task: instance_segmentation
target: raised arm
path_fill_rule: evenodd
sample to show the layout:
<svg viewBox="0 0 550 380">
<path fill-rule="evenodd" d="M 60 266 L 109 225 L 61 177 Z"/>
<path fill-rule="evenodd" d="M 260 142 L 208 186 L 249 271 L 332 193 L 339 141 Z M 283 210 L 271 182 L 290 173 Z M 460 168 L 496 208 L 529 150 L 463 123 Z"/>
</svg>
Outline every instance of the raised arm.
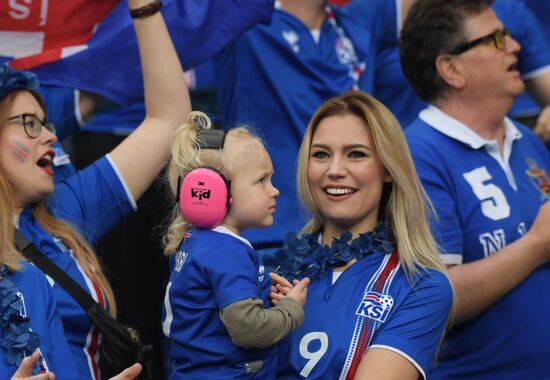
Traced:
<svg viewBox="0 0 550 380">
<path fill-rule="evenodd" d="M 156 177 L 169 157 L 169 143 L 173 132 L 185 119 L 191 108 L 188 89 L 184 80 L 183 71 L 160 11 L 153 15 L 142 19 L 135 19 L 134 22 L 139 48 L 144 81 L 144 93 L 146 109 L 146 117 L 139 127 L 118 146 L 111 153 L 111 157 L 124 179 L 131 193 L 135 199 L 140 197 Z M 152 2 L 151 0 L 128 0 L 130 9 L 140 8 Z"/>
</svg>

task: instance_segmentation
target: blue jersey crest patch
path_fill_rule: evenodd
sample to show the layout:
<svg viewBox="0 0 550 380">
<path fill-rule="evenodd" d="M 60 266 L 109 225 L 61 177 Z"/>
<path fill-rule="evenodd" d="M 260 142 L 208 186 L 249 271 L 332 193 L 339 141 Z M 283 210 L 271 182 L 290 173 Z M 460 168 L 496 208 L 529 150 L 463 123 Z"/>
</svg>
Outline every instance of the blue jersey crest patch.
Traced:
<svg viewBox="0 0 550 380">
<path fill-rule="evenodd" d="M 356 311 L 356 315 L 366 317 L 382 323 L 386 320 L 392 307 L 393 307 L 394 301 L 390 295 L 382 294 L 372 291 L 366 292 Z"/>
</svg>

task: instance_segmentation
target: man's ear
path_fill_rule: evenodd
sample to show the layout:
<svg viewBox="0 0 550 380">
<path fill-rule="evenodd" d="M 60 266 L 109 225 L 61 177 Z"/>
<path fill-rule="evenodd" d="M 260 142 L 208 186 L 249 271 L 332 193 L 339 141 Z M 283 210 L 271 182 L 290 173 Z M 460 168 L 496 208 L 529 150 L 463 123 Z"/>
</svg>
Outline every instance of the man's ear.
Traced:
<svg viewBox="0 0 550 380">
<path fill-rule="evenodd" d="M 466 82 L 463 72 L 462 64 L 456 56 L 448 55 L 441 55 L 437 57 L 435 64 L 438 73 L 445 82 L 451 87 L 455 89 L 461 89 L 465 86 Z"/>
</svg>

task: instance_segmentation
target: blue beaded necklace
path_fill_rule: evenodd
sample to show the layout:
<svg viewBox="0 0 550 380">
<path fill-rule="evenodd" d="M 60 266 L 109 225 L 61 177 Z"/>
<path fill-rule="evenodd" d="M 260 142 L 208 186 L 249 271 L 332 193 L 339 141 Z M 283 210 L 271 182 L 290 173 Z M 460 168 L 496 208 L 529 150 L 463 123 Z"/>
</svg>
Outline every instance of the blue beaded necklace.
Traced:
<svg viewBox="0 0 550 380">
<path fill-rule="evenodd" d="M 359 260 L 366 256 L 374 253 L 385 254 L 391 254 L 395 246 L 395 240 L 391 232 L 386 227 L 382 221 L 373 231 L 361 234 L 355 239 L 351 240 L 352 236 L 351 232 L 344 232 L 339 239 L 334 238 L 330 247 L 318 243 L 318 235 L 306 234 L 299 237 L 294 233 L 287 234 L 284 240 L 283 247 L 271 255 L 267 255 L 263 257 L 264 264 L 270 272 L 274 272 L 284 277 L 290 281 L 307 277 L 312 281 L 322 278 L 330 272 L 332 268 L 342 266 L 354 259 Z"/>
</svg>

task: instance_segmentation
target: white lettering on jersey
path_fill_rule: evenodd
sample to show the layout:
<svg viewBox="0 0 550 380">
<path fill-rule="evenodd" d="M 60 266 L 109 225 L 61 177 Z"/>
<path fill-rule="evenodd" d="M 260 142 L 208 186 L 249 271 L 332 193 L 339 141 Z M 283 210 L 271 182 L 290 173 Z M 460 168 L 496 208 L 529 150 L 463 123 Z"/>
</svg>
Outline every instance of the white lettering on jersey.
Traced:
<svg viewBox="0 0 550 380">
<path fill-rule="evenodd" d="M 175 266 L 174 271 L 179 272 L 186 261 L 189 254 L 183 251 L 179 251 L 176 253 L 175 262 Z"/>
<path fill-rule="evenodd" d="M 470 186 L 475 195 L 481 202 L 481 211 L 486 217 L 492 220 L 501 220 L 510 216 L 510 207 L 504 194 L 501 189 L 494 184 L 486 182 L 492 179 L 492 177 L 485 166 L 483 166 L 463 174 L 463 176 Z"/>
<path fill-rule="evenodd" d="M 526 234 L 527 233 L 527 229 L 525 223 L 526 222 L 520 222 L 518 225 L 517 229 L 518 233 L 522 236 Z"/>
<path fill-rule="evenodd" d="M 497 251 L 503 248 L 506 244 L 505 234 L 503 229 L 494 230 L 493 233 L 484 233 L 479 235 L 479 240 L 483 247 L 484 251 L 484 256 L 487 257 L 493 254 Z"/>
<path fill-rule="evenodd" d="M 162 326 L 164 335 L 168 338 L 170 338 L 170 333 L 171 325 L 173 318 L 169 296 L 169 292 L 172 284 L 170 281 L 167 285 L 164 301 L 164 303 L 166 314 L 165 320 L 162 322 Z"/>
</svg>

